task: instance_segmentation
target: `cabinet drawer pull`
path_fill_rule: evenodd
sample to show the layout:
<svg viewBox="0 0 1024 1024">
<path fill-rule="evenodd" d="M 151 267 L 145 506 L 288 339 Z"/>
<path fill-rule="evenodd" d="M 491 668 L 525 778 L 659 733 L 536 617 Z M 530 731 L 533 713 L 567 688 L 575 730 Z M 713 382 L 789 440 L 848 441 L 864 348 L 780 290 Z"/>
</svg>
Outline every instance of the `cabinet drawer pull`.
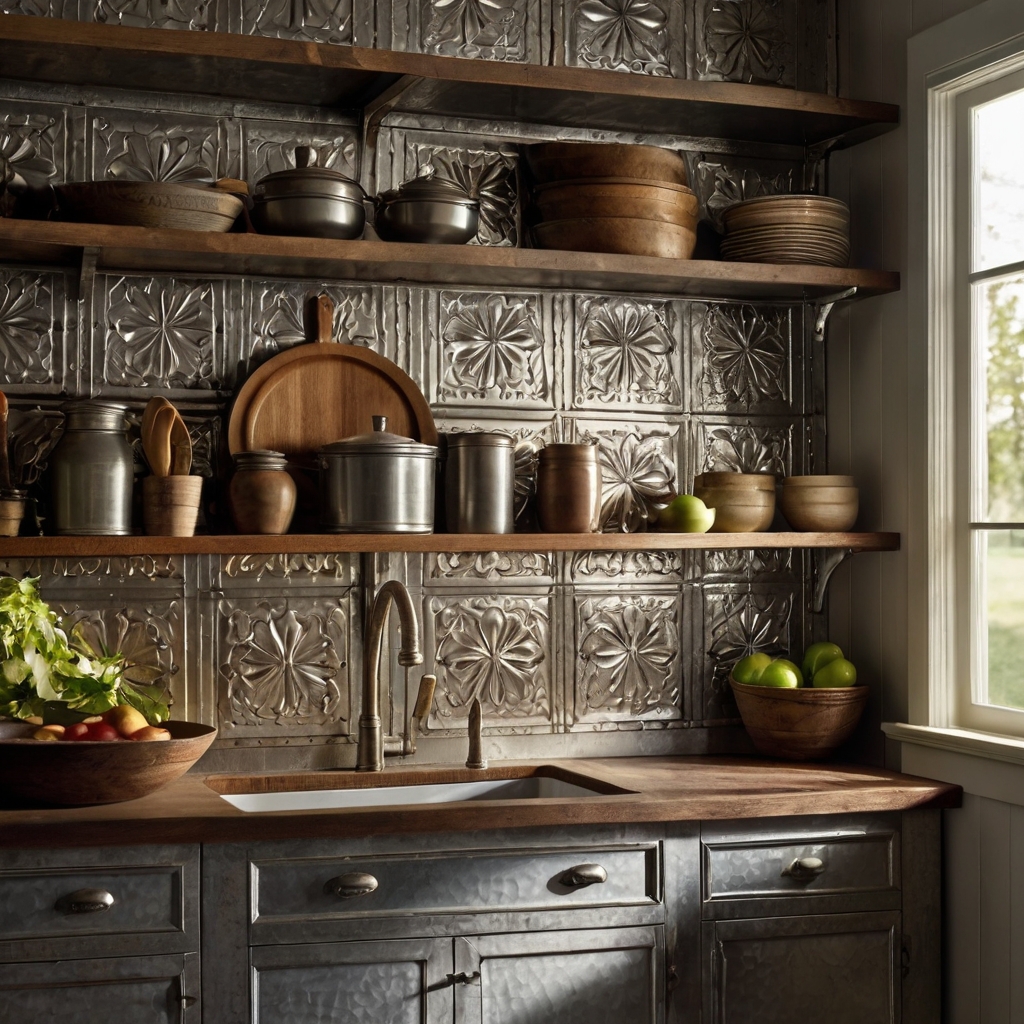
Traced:
<svg viewBox="0 0 1024 1024">
<path fill-rule="evenodd" d="M 572 888 L 580 888 L 595 884 L 607 882 L 607 872 L 600 864 L 580 864 L 569 869 L 561 876 L 560 881 L 562 885 Z"/>
<path fill-rule="evenodd" d="M 802 857 L 794 860 L 783 870 L 782 875 L 800 880 L 809 880 L 825 872 L 825 863 L 818 857 Z"/>
<path fill-rule="evenodd" d="M 378 888 L 378 881 L 373 875 L 365 872 L 350 872 L 331 879 L 324 885 L 324 891 L 344 900 L 350 899 L 370 894 Z"/>
<path fill-rule="evenodd" d="M 465 972 L 461 972 L 454 974 L 447 974 L 446 978 L 449 985 L 452 986 L 459 984 L 468 985 L 479 979 L 481 976 L 479 971 L 475 971 L 470 974 Z"/>
<path fill-rule="evenodd" d="M 105 911 L 114 905 L 115 899 L 112 894 L 105 890 L 92 888 L 86 888 L 64 895 L 55 902 L 55 908 L 58 912 L 66 914 L 84 914 Z"/>
</svg>

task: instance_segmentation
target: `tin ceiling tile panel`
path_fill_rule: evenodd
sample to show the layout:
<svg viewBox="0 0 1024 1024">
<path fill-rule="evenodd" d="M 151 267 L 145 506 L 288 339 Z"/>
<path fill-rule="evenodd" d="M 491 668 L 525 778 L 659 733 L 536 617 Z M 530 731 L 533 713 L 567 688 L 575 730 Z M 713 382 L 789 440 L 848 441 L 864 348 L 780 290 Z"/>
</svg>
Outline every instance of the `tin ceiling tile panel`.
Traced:
<svg viewBox="0 0 1024 1024">
<path fill-rule="evenodd" d="M 685 6 L 677 0 L 564 0 L 565 61 L 566 65 L 657 76 L 685 77 Z"/>
<path fill-rule="evenodd" d="M 351 586 L 356 576 L 354 564 L 359 556 L 346 554 L 276 554 L 222 556 L 219 560 L 217 586 L 224 590 L 250 589 L 261 586 L 278 590 L 319 586 L 332 589 Z"/>
<path fill-rule="evenodd" d="M 348 654 L 351 597 L 348 590 L 335 595 L 314 597 L 297 595 L 256 597 L 240 595 L 215 599 L 217 620 L 216 651 L 219 684 L 219 724 L 226 737 L 279 739 L 299 735 L 348 735 L 351 726 Z"/>
<path fill-rule="evenodd" d="M 2 268 L 0 272 L 0 384 L 6 392 L 62 392 L 67 387 L 66 372 L 76 359 L 73 349 L 77 335 L 66 336 L 65 327 L 71 310 L 67 301 L 67 280 L 63 273 Z"/>
<path fill-rule="evenodd" d="M 759 159 L 748 157 L 732 157 L 716 153 L 693 153 L 690 159 L 691 173 L 691 186 L 697 195 L 702 214 L 719 233 L 724 231 L 722 216 L 723 211 L 738 202 L 766 195 L 783 194 L 801 191 L 803 168 L 795 161 Z"/>
<path fill-rule="evenodd" d="M 580 295 L 575 298 L 573 352 L 573 404 L 578 408 L 599 409 L 633 407 L 649 411 L 682 412 L 683 382 L 681 323 L 675 302 L 625 296 Z"/>
<path fill-rule="evenodd" d="M 186 183 L 241 176 L 241 131 L 238 122 L 230 119 L 171 111 L 100 109 L 90 110 L 91 179 L 103 179 Z"/>
<path fill-rule="evenodd" d="M 70 119 L 68 109 L 62 105 L 21 100 L 0 100 L 0 167 L 7 166 L 15 185 L 39 188 L 54 183 L 70 179 Z"/>
<path fill-rule="evenodd" d="M 790 307 L 694 303 L 691 349 L 694 411 L 741 413 L 777 413 L 800 412 L 799 401 L 803 394 L 802 380 L 794 381 L 794 365 L 803 365 L 794 360 L 794 347 L 798 355 L 802 349 L 802 336 L 794 333 L 793 311 Z"/>
<path fill-rule="evenodd" d="M 308 123 L 297 121 L 246 120 L 242 121 L 244 172 L 245 179 L 252 187 L 265 175 L 296 167 L 295 148 L 302 145 L 311 147 L 314 166 L 331 169 L 358 180 L 360 171 L 359 158 L 358 126 L 354 121 L 349 124 Z"/>
<path fill-rule="evenodd" d="M 664 504 L 678 493 L 679 470 L 683 437 L 678 423 L 642 420 L 629 427 L 613 421 L 576 420 L 575 427 L 577 441 L 596 441 L 602 474 L 601 529 L 606 532 L 633 532 L 646 529 L 659 504 Z"/>
<path fill-rule="evenodd" d="M 795 53 L 797 29 L 797 0 L 695 0 L 694 13 L 695 77 L 703 80 L 726 81 L 795 87 L 797 80 Z"/>
<path fill-rule="evenodd" d="M 440 406 L 491 406 L 497 408 L 510 401 L 525 409 L 554 408 L 556 390 L 554 383 L 554 345 L 549 297 L 536 293 L 442 292 L 439 299 L 437 335 L 427 344 L 438 356 L 437 376 L 432 401 Z"/>
<path fill-rule="evenodd" d="M 567 554 L 569 580 L 577 586 L 611 582 L 633 587 L 637 582 L 650 583 L 673 583 L 696 578 L 697 573 L 692 552 L 674 551 L 590 551 Z"/>
<path fill-rule="evenodd" d="M 465 730 L 470 705 L 475 698 L 481 701 L 485 729 L 551 732 L 555 726 L 558 707 L 555 697 L 556 673 L 553 645 L 553 591 L 532 594 L 496 595 L 491 591 L 426 596 L 424 608 L 428 663 L 432 659 L 439 680 L 428 727 L 432 730 Z"/>
<path fill-rule="evenodd" d="M 355 42 L 353 28 L 353 0 L 241 0 L 241 31 L 245 34 L 304 40 L 321 43 L 351 45 Z"/>
<path fill-rule="evenodd" d="M 79 0 L 82 20 L 134 27 L 215 31 L 219 28 L 217 17 L 217 0 Z"/>
<path fill-rule="evenodd" d="M 541 59 L 541 28 L 543 3 L 539 0 L 408 0 L 418 22 L 418 49 L 422 52 L 451 56 L 506 61 L 539 63 Z"/>
<path fill-rule="evenodd" d="M 550 552 L 439 552 L 424 554 L 423 577 L 431 586 L 445 584 L 465 586 L 467 581 L 494 583 L 506 587 L 551 583 L 555 582 L 557 561 L 555 554 Z"/>
<path fill-rule="evenodd" d="M 95 383 L 126 387 L 138 387 L 218 389 L 226 384 L 227 361 L 224 351 L 225 282 L 162 278 L 100 276 L 96 278 L 96 287 L 102 290 L 104 336 L 94 355 L 93 379 Z"/>
<path fill-rule="evenodd" d="M 577 590 L 574 601 L 575 615 L 575 681 L 573 726 L 618 722 L 665 722 L 681 720 L 683 713 L 683 651 L 688 648 L 683 636 L 682 591 L 678 587 L 670 592 L 644 593 L 584 594 Z"/>
<path fill-rule="evenodd" d="M 804 441 L 801 422 L 783 418 L 725 417 L 700 416 L 694 418 L 691 425 L 694 432 L 694 474 L 709 471 L 726 471 L 750 473 L 772 473 L 780 477 L 801 471 L 804 464 Z"/>
</svg>

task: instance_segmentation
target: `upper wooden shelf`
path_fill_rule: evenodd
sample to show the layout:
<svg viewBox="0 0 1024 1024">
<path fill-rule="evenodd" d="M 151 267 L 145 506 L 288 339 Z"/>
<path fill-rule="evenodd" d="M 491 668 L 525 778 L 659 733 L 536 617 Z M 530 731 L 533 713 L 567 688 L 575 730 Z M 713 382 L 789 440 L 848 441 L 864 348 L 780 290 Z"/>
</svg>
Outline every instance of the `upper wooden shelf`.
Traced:
<svg viewBox="0 0 1024 1024">
<path fill-rule="evenodd" d="M 525 533 L 504 535 L 484 534 L 442 534 L 420 535 L 380 534 L 285 535 L 281 536 L 207 535 L 185 538 L 139 536 L 123 537 L 25 537 L 0 539 L 0 559 L 52 557 L 118 557 L 187 554 L 243 555 L 260 554 L 306 554 L 382 552 L 469 552 L 634 551 L 789 549 L 838 549 L 863 552 L 899 550 L 899 533 L 804 533 L 690 534 L 652 532 L 648 533 L 551 534 Z"/>
<path fill-rule="evenodd" d="M 863 297 L 899 290 L 899 275 L 891 272 L 809 266 L 674 260 L 650 257 L 477 246 L 443 246 L 358 240 L 344 241 L 248 234 L 226 234 L 99 225 L 0 219 L 0 261 L 39 264 L 78 265 L 87 249 L 96 255 L 98 270 L 235 274 L 439 284 L 558 288 L 612 292 L 640 292 L 713 298 L 773 299 L 802 301 L 828 297 L 855 287 Z"/>
<path fill-rule="evenodd" d="M 547 67 L 217 33 L 131 28 L 16 15 L 0 16 L 0 74 L 6 78 L 89 86 L 124 87 L 359 109 L 401 81 L 401 92 L 390 109 L 557 125 L 574 125 L 648 133 L 721 138 L 805 146 L 826 143 L 849 146 L 897 126 L 899 107 L 780 88 L 730 83 L 700 82 L 577 68 Z"/>
</svg>

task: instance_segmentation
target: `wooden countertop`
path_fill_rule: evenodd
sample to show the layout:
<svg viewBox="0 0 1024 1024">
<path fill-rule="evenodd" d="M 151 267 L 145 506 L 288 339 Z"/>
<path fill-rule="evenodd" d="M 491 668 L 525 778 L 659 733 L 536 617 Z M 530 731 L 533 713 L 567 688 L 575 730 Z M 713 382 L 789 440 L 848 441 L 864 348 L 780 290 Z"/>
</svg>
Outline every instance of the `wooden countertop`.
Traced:
<svg viewBox="0 0 1024 1024">
<path fill-rule="evenodd" d="M 0 801 L 0 848 L 128 845 L 152 843 L 235 842 L 305 838 L 351 838 L 372 835 L 595 824 L 657 823 L 958 807 L 961 799 L 960 787 L 862 766 L 846 765 L 801 765 L 741 758 L 664 757 L 493 763 L 486 772 L 470 772 L 460 767 L 433 766 L 388 768 L 384 773 L 358 774 L 348 771 L 247 775 L 187 775 L 149 797 L 125 803 L 77 808 L 42 808 Z M 392 784 L 436 783 L 526 776 L 541 773 L 602 790 L 602 794 L 588 799 L 529 799 L 333 810 L 245 813 L 220 798 L 217 793 L 372 787 L 386 780 Z"/>
</svg>

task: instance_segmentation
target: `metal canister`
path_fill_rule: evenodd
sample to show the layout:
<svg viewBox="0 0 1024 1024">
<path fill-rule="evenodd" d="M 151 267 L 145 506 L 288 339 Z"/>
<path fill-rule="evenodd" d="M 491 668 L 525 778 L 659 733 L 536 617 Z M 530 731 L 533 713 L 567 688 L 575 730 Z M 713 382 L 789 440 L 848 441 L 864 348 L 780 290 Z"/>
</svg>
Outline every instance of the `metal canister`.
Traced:
<svg viewBox="0 0 1024 1024">
<path fill-rule="evenodd" d="M 512 439 L 504 434 L 483 432 L 449 434 L 445 485 L 447 530 L 453 533 L 480 533 L 505 534 L 514 532 L 514 447 Z"/>
<path fill-rule="evenodd" d="M 433 532 L 435 471 L 438 448 L 386 431 L 387 416 L 373 416 L 373 432 L 335 442 L 319 449 L 318 461 L 321 477 L 321 525 L 326 532 L 404 533 L 429 533 Z"/>
<path fill-rule="evenodd" d="M 601 474 L 596 445 L 556 443 L 548 445 L 539 452 L 537 486 L 538 516 L 541 529 L 546 532 L 565 533 L 587 533 L 599 531 L 600 525 L 601 499 Z"/>
<path fill-rule="evenodd" d="M 131 533 L 132 492 L 134 471 L 132 451 L 125 434 L 125 405 L 105 402 L 72 402 L 61 406 L 65 417 L 64 434 L 50 457 L 52 509 L 54 532 L 59 535 L 127 535 Z"/>
</svg>

